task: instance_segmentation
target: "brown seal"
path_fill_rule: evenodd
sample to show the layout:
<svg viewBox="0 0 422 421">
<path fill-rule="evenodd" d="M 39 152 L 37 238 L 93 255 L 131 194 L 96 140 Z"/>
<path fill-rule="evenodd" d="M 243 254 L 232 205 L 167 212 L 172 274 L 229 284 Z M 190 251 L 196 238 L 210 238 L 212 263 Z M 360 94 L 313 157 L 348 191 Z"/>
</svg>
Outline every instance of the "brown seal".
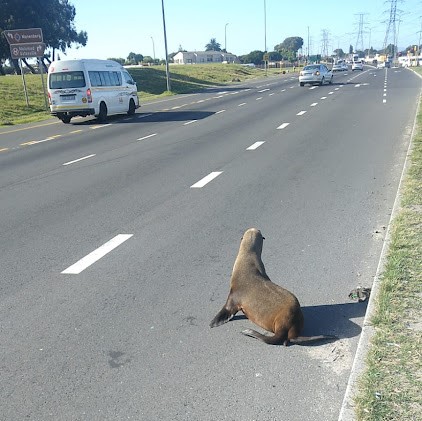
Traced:
<svg viewBox="0 0 422 421">
<path fill-rule="evenodd" d="M 210 327 L 216 327 L 229 321 L 238 311 L 242 311 L 248 319 L 267 331 L 274 333 L 274 336 L 267 336 L 249 328 L 241 332 L 245 335 L 260 339 L 268 344 L 282 344 L 286 346 L 290 343 L 301 343 L 325 339 L 333 339 L 337 337 L 324 335 L 305 337 L 299 336 L 304 324 L 304 317 L 298 300 L 291 292 L 272 282 L 266 273 L 261 257 L 264 238 L 259 230 L 255 228 L 250 228 L 243 235 L 237 257 L 234 264 L 230 284 L 230 291 L 225 305 L 210 323 Z"/>
</svg>

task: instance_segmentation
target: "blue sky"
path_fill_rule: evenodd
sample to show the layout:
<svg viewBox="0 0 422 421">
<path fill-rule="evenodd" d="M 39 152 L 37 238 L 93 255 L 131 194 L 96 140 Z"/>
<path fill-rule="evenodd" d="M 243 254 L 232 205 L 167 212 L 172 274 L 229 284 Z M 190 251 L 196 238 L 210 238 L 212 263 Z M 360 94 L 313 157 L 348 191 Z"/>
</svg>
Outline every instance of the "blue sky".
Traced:
<svg viewBox="0 0 422 421">
<path fill-rule="evenodd" d="M 211 38 L 216 38 L 223 49 L 227 44 L 227 50 L 237 55 L 242 55 L 254 50 L 264 50 L 266 37 L 267 50 L 272 51 L 274 46 L 290 36 L 301 36 L 304 40 L 304 49 L 308 44 L 308 27 L 310 54 L 320 53 L 323 45 L 323 30 L 327 30 L 329 54 L 338 47 L 348 53 L 349 45 L 356 45 L 361 20 L 363 24 L 362 44 L 365 49 L 370 45 L 377 49 L 382 48 L 390 15 L 391 0 L 314 1 L 310 0 L 293 1 L 283 0 L 164 0 L 168 48 L 168 53 L 177 52 L 180 45 L 184 50 L 203 51 Z M 86 47 L 68 50 L 67 55 L 60 58 L 94 58 L 127 57 L 130 52 L 153 56 L 155 51 L 156 59 L 165 57 L 161 0 L 126 0 L 119 2 L 110 2 L 103 0 L 69 0 L 76 8 L 75 26 L 77 30 L 85 30 L 88 34 L 88 42 Z M 397 0 L 397 17 L 398 47 L 402 49 L 419 42 L 422 18 L 422 0 Z M 394 43 L 392 34 L 388 43 Z"/>
</svg>

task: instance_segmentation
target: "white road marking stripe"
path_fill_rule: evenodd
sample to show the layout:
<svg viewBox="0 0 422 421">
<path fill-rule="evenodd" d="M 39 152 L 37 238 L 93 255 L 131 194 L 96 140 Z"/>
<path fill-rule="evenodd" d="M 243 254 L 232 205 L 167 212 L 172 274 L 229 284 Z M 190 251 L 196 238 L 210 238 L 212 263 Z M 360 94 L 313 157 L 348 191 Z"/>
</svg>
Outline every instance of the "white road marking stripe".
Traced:
<svg viewBox="0 0 422 421">
<path fill-rule="evenodd" d="M 273 96 L 275 94 L 273 93 L 269 93 L 268 96 Z"/>
<path fill-rule="evenodd" d="M 198 120 L 190 120 L 192 121 L 185 122 L 184 125 L 188 125 L 193 123 L 197 121 Z"/>
<path fill-rule="evenodd" d="M 323 100 L 327 99 L 327 97 L 321 97 L 321 100 Z"/>
<path fill-rule="evenodd" d="M 89 128 L 93 130 L 106 127 L 111 125 L 111 123 L 108 124 L 100 125 L 99 125 L 91 127 Z"/>
<path fill-rule="evenodd" d="M 266 142 L 264 141 L 260 141 L 256 142 L 247 148 L 246 150 L 255 150 L 260 146 Z"/>
<path fill-rule="evenodd" d="M 386 99 L 383 99 L 383 103 L 386 103 Z"/>
<path fill-rule="evenodd" d="M 240 107 L 246 105 L 246 103 L 242 103 L 237 106 Z"/>
<path fill-rule="evenodd" d="M 157 133 L 154 133 L 149 135 L 136 139 L 139 141 L 149 138 L 150 138 L 157 135 Z"/>
<path fill-rule="evenodd" d="M 257 91 L 260 93 L 271 90 L 268 88 L 264 89 Z"/>
<path fill-rule="evenodd" d="M 80 260 L 60 273 L 65 274 L 78 274 L 87 268 L 110 252 L 134 235 L 132 234 L 119 234 Z"/>
<path fill-rule="evenodd" d="M 203 187 L 221 174 L 223 173 L 221 172 L 211 172 L 211 173 L 200 180 L 196 183 L 189 187 L 194 188 L 201 188 Z"/>
<path fill-rule="evenodd" d="M 70 134 L 75 134 L 83 131 L 80 129 L 79 130 L 75 130 L 70 132 Z"/>
<path fill-rule="evenodd" d="M 327 94 L 331 95 L 335 93 L 334 92 L 332 91 Z"/>
<path fill-rule="evenodd" d="M 149 114 L 145 114 L 138 116 L 139 119 L 147 117 L 152 115 L 152 113 L 147 113 Z"/>
<path fill-rule="evenodd" d="M 309 88 L 309 90 L 313 90 L 317 88 L 317 86 L 313 86 Z"/>
<path fill-rule="evenodd" d="M 309 106 L 314 107 L 319 104 L 317 103 L 313 103 Z"/>
<path fill-rule="evenodd" d="M 214 114 L 219 114 L 224 112 L 227 110 L 224 109 L 219 111 L 218 111 Z"/>
<path fill-rule="evenodd" d="M 93 154 L 86 156 L 75 160 L 64 163 L 61 165 L 66 166 L 80 161 L 96 156 L 96 154 Z"/>
<path fill-rule="evenodd" d="M 306 112 L 307 111 L 301 111 L 295 115 L 299 116 L 304 115 Z"/>
<path fill-rule="evenodd" d="M 257 101 L 262 99 L 262 97 L 259 97 L 255 99 L 257 100 Z"/>
<path fill-rule="evenodd" d="M 283 129 L 289 125 L 291 123 L 285 123 L 281 124 L 281 125 L 276 128 L 278 129 Z"/>
</svg>

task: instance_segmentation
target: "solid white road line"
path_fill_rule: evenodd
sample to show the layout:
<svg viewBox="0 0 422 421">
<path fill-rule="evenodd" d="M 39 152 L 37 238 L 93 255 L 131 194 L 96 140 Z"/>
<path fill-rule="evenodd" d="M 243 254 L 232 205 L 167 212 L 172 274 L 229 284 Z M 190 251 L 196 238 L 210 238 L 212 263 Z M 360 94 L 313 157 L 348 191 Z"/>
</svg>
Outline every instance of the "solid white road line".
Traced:
<svg viewBox="0 0 422 421">
<path fill-rule="evenodd" d="M 197 121 L 198 120 L 190 120 L 192 121 L 185 122 L 184 125 L 188 125 L 193 123 Z"/>
<path fill-rule="evenodd" d="M 264 141 L 260 141 L 256 142 L 247 148 L 246 150 L 255 150 L 260 146 L 266 142 Z"/>
<path fill-rule="evenodd" d="M 96 154 L 93 154 L 86 156 L 75 160 L 64 163 L 61 165 L 66 166 L 80 161 L 96 156 Z"/>
<path fill-rule="evenodd" d="M 290 123 L 285 123 L 281 124 L 281 125 L 276 128 L 278 129 L 283 129 L 287 127 Z"/>
<path fill-rule="evenodd" d="M 62 274 L 78 274 L 113 250 L 134 235 L 132 234 L 119 234 L 80 260 L 63 271 Z"/>
<path fill-rule="evenodd" d="M 189 187 L 194 188 L 201 188 L 203 187 L 221 174 L 222 174 L 222 170 L 221 172 L 212 172 L 208 175 L 200 180 L 196 183 Z"/>
<path fill-rule="evenodd" d="M 145 139 L 150 138 L 157 135 L 157 133 L 153 133 L 153 134 L 148 135 L 140 138 L 136 140 L 140 141 Z"/>
</svg>

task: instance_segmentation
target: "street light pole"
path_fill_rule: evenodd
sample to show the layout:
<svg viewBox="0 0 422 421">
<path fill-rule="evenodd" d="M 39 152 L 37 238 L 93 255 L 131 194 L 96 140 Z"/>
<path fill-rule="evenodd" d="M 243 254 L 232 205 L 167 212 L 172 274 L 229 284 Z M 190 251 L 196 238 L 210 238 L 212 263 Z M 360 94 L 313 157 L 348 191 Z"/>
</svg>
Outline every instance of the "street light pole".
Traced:
<svg viewBox="0 0 422 421">
<path fill-rule="evenodd" d="M 266 21 L 266 0 L 264 0 L 264 41 L 265 55 L 267 52 L 267 46 Z M 267 62 L 268 61 L 264 60 L 265 73 L 267 76 Z"/>
<path fill-rule="evenodd" d="M 162 8 L 163 24 L 164 36 L 165 50 L 166 70 L 167 91 L 171 91 L 170 77 L 169 70 L 168 54 L 167 43 L 166 30 L 165 19 L 164 4 L 164 0 L 162 0 Z"/>
<path fill-rule="evenodd" d="M 230 23 L 226 23 L 225 26 L 225 51 L 227 54 L 227 35 L 226 37 L 227 33 L 227 25 Z"/>
<path fill-rule="evenodd" d="M 155 51 L 155 46 L 153 37 L 151 36 L 152 43 L 153 49 L 153 53 L 154 65 L 156 60 Z"/>
</svg>

